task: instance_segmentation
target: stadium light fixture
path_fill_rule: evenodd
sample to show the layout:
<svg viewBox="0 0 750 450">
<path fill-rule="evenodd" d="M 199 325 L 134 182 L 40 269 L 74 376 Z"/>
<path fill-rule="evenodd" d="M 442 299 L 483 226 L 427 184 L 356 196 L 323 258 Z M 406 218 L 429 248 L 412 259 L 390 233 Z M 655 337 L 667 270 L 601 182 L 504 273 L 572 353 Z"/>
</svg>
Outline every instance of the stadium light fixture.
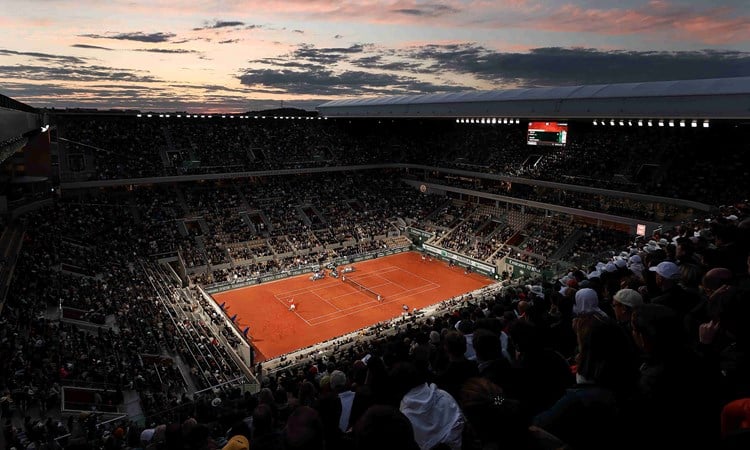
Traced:
<svg viewBox="0 0 750 450">
<path fill-rule="evenodd" d="M 498 123 L 498 119 L 496 118 L 492 118 L 492 124 L 496 124 Z"/>
<path fill-rule="evenodd" d="M 147 118 L 151 118 L 153 116 L 151 114 L 147 114 Z"/>
<path fill-rule="evenodd" d="M 658 125 L 660 127 L 664 127 L 664 122 L 663 120 L 659 120 Z"/>
<path fill-rule="evenodd" d="M 619 124 L 620 126 L 624 126 L 624 122 L 623 120 L 619 120 Z"/>
<path fill-rule="evenodd" d="M 643 126 L 643 120 L 640 120 L 640 118 L 637 122 L 637 125 L 640 126 L 638 127 Z"/>
<path fill-rule="evenodd" d="M 593 124 L 594 126 L 598 125 L 598 123 L 596 119 L 593 120 Z"/>
<path fill-rule="evenodd" d="M 142 114 L 138 113 L 140 114 L 137 114 L 137 117 L 140 118 L 142 117 Z"/>
<path fill-rule="evenodd" d="M 633 126 L 633 124 L 631 120 L 628 121 L 628 126 Z"/>
<path fill-rule="evenodd" d="M 182 118 L 182 115 L 181 114 L 177 114 L 176 117 L 178 118 Z"/>
<path fill-rule="evenodd" d="M 691 126 L 692 128 L 696 128 L 698 126 L 697 121 L 698 120 L 692 120 L 691 122 Z"/>
<path fill-rule="evenodd" d="M 704 120 L 703 125 L 704 128 L 708 128 L 709 126 L 709 120 Z"/>
<path fill-rule="evenodd" d="M 651 126 L 652 128 L 653 124 L 652 120 L 648 120 L 647 124 L 650 128 Z"/>
<path fill-rule="evenodd" d="M 164 114 L 159 114 L 159 117 L 162 118 L 164 117 Z"/>
<path fill-rule="evenodd" d="M 669 126 L 672 127 L 676 126 L 675 125 L 674 120 L 670 120 L 669 122 Z"/>
<path fill-rule="evenodd" d="M 485 118 L 482 118 L 481 121 L 482 124 L 485 124 Z"/>
<path fill-rule="evenodd" d="M 684 128 L 685 126 L 686 128 L 686 124 L 685 120 L 681 120 L 679 123 L 679 126 Z"/>
<path fill-rule="evenodd" d="M 222 115 L 221 117 L 222 119 L 226 118 L 226 115 Z"/>
<path fill-rule="evenodd" d="M 520 120 L 518 119 L 516 119 L 515 122 L 516 124 L 520 124 Z"/>
<path fill-rule="evenodd" d="M 212 115 L 208 115 L 208 118 L 212 118 Z"/>
<path fill-rule="evenodd" d="M 610 125 L 613 126 L 615 126 L 615 122 L 612 118 L 610 121 Z"/>
</svg>

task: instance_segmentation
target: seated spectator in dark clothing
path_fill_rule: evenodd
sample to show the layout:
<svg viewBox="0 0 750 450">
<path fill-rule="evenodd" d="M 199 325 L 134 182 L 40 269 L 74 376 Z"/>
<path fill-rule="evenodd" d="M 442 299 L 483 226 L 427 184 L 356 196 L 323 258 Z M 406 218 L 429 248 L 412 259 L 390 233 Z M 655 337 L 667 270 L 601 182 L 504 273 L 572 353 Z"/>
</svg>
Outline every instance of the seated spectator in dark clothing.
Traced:
<svg viewBox="0 0 750 450">
<path fill-rule="evenodd" d="M 563 356 L 546 346 L 541 338 L 535 325 L 527 321 L 517 320 L 510 326 L 510 336 L 516 349 L 517 359 L 512 366 L 510 381 L 504 389 L 508 396 L 520 400 L 526 414 L 533 416 L 546 409 L 556 402 L 575 381 L 574 377 L 567 362 Z"/>
<path fill-rule="evenodd" d="M 750 290 L 727 286 L 723 286 L 714 293 L 711 300 L 716 303 L 718 310 L 717 316 L 699 326 L 698 331 L 699 349 L 722 375 L 721 391 L 722 404 L 740 398 L 750 397 Z"/>
<path fill-rule="evenodd" d="M 446 334 L 443 347 L 447 354 L 449 362 L 443 371 L 436 376 L 436 384 L 441 388 L 456 398 L 464 381 L 479 374 L 476 361 L 470 361 L 465 357 L 466 347 L 466 337 L 459 332 L 451 330 Z"/>
<path fill-rule="evenodd" d="M 282 440 L 283 448 L 289 450 L 323 450 L 327 449 L 324 439 L 323 424 L 320 416 L 314 409 L 305 406 L 301 406 L 292 411 L 282 434 Z"/>
<path fill-rule="evenodd" d="M 718 398 L 719 372 L 709 365 L 706 360 L 688 348 L 681 319 L 673 309 L 659 304 L 644 304 L 633 311 L 632 320 L 634 340 L 646 357 L 641 367 L 640 381 L 632 403 L 626 414 L 629 423 L 633 430 L 639 430 L 638 436 L 650 436 L 647 442 L 633 442 L 640 448 L 714 448 L 718 441 L 720 403 Z"/>
<path fill-rule="evenodd" d="M 592 314 L 575 319 L 580 352 L 577 357 L 576 385 L 568 390 L 553 406 L 537 415 L 533 420 L 533 424 L 556 436 L 575 449 L 618 448 L 621 442 L 616 438 L 619 427 L 618 419 L 619 405 L 630 398 L 638 379 L 638 362 L 633 348 L 621 329 L 611 321 L 604 319 L 600 315 Z"/>
<path fill-rule="evenodd" d="M 560 440 L 543 431 L 530 426 L 529 422 L 522 413 L 521 404 L 516 400 L 504 397 L 501 387 L 486 379 L 480 377 L 470 379 L 465 383 L 461 390 L 459 402 L 467 420 L 467 435 L 478 442 L 477 448 L 486 449 L 504 448 L 522 450 L 560 449 L 564 444 Z"/>
<path fill-rule="evenodd" d="M 419 447 L 415 441 L 412 426 L 408 418 L 396 408 L 384 405 L 374 405 L 367 409 L 363 415 L 356 423 L 353 429 L 355 450 L 377 450 L 390 449 L 419 450 Z"/>
<path fill-rule="evenodd" d="M 682 318 L 699 303 L 699 299 L 697 295 L 684 289 L 679 283 L 682 274 L 679 268 L 675 263 L 668 261 L 664 261 L 648 270 L 655 272 L 655 283 L 659 290 L 657 294 L 651 296 L 651 303 L 664 305 L 671 308 Z"/>
<path fill-rule="evenodd" d="M 252 415 L 252 437 L 251 441 L 253 450 L 274 450 L 280 448 L 281 444 L 281 436 L 276 430 L 276 425 L 273 413 L 271 409 L 268 405 L 263 404 L 256 407 Z"/>
<path fill-rule="evenodd" d="M 485 329 L 479 329 L 474 332 L 474 346 L 477 358 L 478 375 L 496 384 L 502 386 L 508 382 L 511 367 L 509 361 L 502 355 L 502 351 L 500 337 L 492 331 Z"/>
</svg>

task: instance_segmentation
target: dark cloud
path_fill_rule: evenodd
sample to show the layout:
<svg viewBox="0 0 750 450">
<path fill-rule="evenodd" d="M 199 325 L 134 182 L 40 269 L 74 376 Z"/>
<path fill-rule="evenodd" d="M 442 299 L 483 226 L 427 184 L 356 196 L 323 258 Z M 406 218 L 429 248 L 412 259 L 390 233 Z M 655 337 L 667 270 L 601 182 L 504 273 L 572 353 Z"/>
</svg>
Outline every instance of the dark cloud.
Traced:
<svg viewBox="0 0 750 450">
<path fill-rule="evenodd" d="M 111 51 L 115 49 L 105 47 L 92 45 L 84 44 L 72 44 L 71 47 L 87 49 L 93 49 Z"/>
<path fill-rule="evenodd" d="M 261 59 L 248 61 L 252 64 L 257 63 L 274 66 L 274 67 L 297 68 L 309 70 L 321 70 L 325 68 L 325 66 L 321 64 L 300 61 L 298 60 L 279 58 L 263 58 Z"/>
<path fill-rule="evenodd" d="M 348 59 L 349 55 L 361 53 L 365 51 L 366 45 L 356 44 L 349 47 L 329 48 L 317 48 L 312 45 L 306 44 L 301 46 L 290 55 L 290 58 L 294 60 L 307 60 L 316 63 L 330 65 Z"/>
<path fill-rule="evenodd" d="M 245 29 L 254 29 L 261 28 L 264 26 L 260 25 L 253 24 L 245 26 Z"/>
<path fill-rule="evenodd" d="M 174 33 L 166 33 L 160 32 L 154 33 L 132 32 L 130 33 L 108 34 L 104 35 L 96 34 L 88 34 L 80 35 L 78 36 L 99 39 L 107 39 L 126 40 L 142 42 L 155 43 L 167 42 L 172 38 L 176 36 Z"/>
<path fill-rule="evenodd" d="M 153 76 L 139 74 L 129 70 L 100 66 L 85 66 L 81 65 L 59 66 L 21 65 L 14 65 L 10 66 L 0 66 L 0 78 L 54 81 L 80 81 L 89 82 L 102 81 L 152 83 L 161 81 Z"/>
<path fill-rule="evenodd" d="M 343 36 L 339 34 L 336 34 L 334 37 L 334 39 L 339 39 L 343 38 Z"/>
<path fill-rule="evenodd" d="M 152 49 L 136 49 L 133 51 L 144 52 L 160 53 L 169 54 L 180 54 L 201 53 L 195 50 L 179 49 L 172 49 L 154 48 Z"/>
<path fill-rule="evenodd" d="M 226 39 L 228 40 L 223 40 L 218 42 L 218 44 L 228 44 L 240 42 L 240 39 Z"/>
<path fill-rule="evenodd" d="M 173 83 L 168 85 L 173 88 L 177 88 L 181 90 L 187 89 L 194 90 L 200 90 L 210 92 L 226 92 L 241 93 L 245 93 L 248 91 L 245 89 L 230 88 L 222 85 L 213 85 L 201 84 L 197 85 L 193 84 L 175 84 Z"/>
<path fill-rule="evenodd" d="M 710 50 L 679 52 L 649 51 L 604 51 L 595 49 L 554 47 L 533 49 L 526 53 L 513 53 L 495 52 L 474 44 L 457 44 L 453 45 L 429 45 L 407 52 L 406 57 L 429 62 L 430 69 L 440 72 L 444 71 L 472 75 L 481 79 L 497 81 L 499 85 L 510 81 L 526 86 L 541 86 L 586 84 L 733 77 L 750 75 L 750 53 L 743 52 Z"/>
<path fill-rule="evenodd" d="M 460 12 L 460 10 L 448 5 L 432 3 L 433 4 L 428 4 L 418 5 L 414 8 L 410 8 L 392 9 L 391 11 L 395 13 L 413 16 L 426 17 L 437 17 L 449 14 L 454 14 Z"/>
<path fill-rule="evenodd" d="M 193 28 L 194 31 L 197 31 L 209 29 L 215 29 L 236 27 L 240 27 L 245 26 L 245 23 L 241 21 L 218 21 L 204 21 L 204 26 L 202 27 Z"/>
<path fill-rule="evenodd" d="M 330 70 L 306 71 L 298 71 L 282 69 L 249 69 L 239 77 L 242 84 L 252 86 L 254 91 L 258 88 L 267 89 L 269 93 L 280 93 L 314 95 L 360 95 L 364 94 L 377 95 L 408 94 L 465 90 L 467 88 L 447 85 L 437 85 L 411 77 L 382 73 L 373 73 L 362 71 L 344 71 L 337 73 Z"/>
<path fill-rule="evenodd" d="M 72 56 L 62 55 L 57 55 L 35 52 L 22 52 L 4 49 L 0 49 L 0 55 L 17 56 L 26 56 L 45 61 L 54 61 L 60 63 L 81 64 L 85 64 L 87 59 Z"/>
<path fill-rule="evenodd" d="M 428 72 L 429 70 L 423 67 L 422 62 L 406 61 L 385 61 L 382 55 L 373 55 L 351 60 L 352 64 L 359 67 L 372 69 L 376 68 L 381 70 L 394 71 L 408 71 L 422 73 Z"/>
<path fill-rule="evenodd" d="M 299 29 L 296 29 L 292 30 L 293 33 L 304 34 L 304 31 Z"/>
</svg>

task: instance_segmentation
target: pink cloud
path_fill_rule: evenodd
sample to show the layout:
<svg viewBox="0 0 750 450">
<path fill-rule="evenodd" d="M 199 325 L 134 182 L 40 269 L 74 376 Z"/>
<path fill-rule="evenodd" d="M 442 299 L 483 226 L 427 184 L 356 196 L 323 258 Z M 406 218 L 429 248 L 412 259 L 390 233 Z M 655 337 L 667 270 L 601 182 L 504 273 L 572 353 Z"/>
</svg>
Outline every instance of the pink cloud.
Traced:
<svg viewBox="0 0 750 450">
<path fill-rule="evenodd" d="M 750 40 L 750 16 L 740 14 L 729 7 L 709 8 L 701 11 L 677 6 L 662 0 L 651 1 L 647 6 L 636 9 L 585 9 L 577 5 L 566 4 L 546 15 L 531 17 L 512 22 L 504 20 L 502 26 L 515 26 L 557 32 L 589 32 L 607 35 L 657 34 L 666 35 L 671 38 L 683 40 L 687 39 L 698 40 L 707 44 L 730 44 Z"/>
</svg>

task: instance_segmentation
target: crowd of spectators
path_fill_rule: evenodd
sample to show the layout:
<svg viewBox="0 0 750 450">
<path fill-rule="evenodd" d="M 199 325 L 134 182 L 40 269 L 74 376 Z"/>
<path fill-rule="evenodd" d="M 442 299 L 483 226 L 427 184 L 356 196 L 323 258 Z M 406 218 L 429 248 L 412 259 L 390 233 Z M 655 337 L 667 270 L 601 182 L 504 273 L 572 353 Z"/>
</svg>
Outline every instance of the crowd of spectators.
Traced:
<svg viewBox="0 0 750 450">
<path fill-rule="evenodd" d="M 393 163 L 410 163 L 456 168 L 482 173 L 490 173 L 686 199 L 707 203 L 725 203 L 745 196 L 740 186 L 717 189 L 713 183 L 700 183 L 700 188 L 687 180 L 716 177 L 738 178 L 744 175 L 743 147 L 733 143 L 743 141 L 743 126 L 718 123 L 709 128 L 629 127 L 602 127 L 580 122 L 569 123 L 568 144 L 563 147 L 527 146 L 525 125 L 466 125 L 447 120 L 413 120 L 341 119 L 219 118 L 151 118 L 131 116 L 57 114 L 53 118 L 62 139 L 68 164 L 63 166 L 65 179 L 86 178 L 109 179 L 201 173 L 217 173 L 327 166 Z M 717 155 L 705 148 L 717 149 L 724 163 L 720 169 L 711 163 Z"/>
<path fill-rule="evenodd" d="M 160 416 L 142 425 L 126 421 L 97 426 L 86 413 L 65 421 L 30 421 L 6 430 L 6 440 L 15 445 L 58 437 L 58 446 L 121 448 L 264 448 L 364 449 L 388 447 L 417 449 L 542 448 L 662 448 L 674 445 L 713 448 L 744 448 L 749 432 L 742 429 L 746 399 L 750 397 L 748 348 L 750 268 L 747 209 L 740 214 L 689 222 L 651 237 L 647 242 L 611 249 L 614 255 L 586 266 L 569 267 L 558 279 L 496 285 L 446 301 L 429 311 L 414 312 L 285 359 L 274 366 L 265 363 L 256 369 L 262 389 L 254 396 L 233 388 L 182 398 L 167 418 Z M 80 333 L 67 347 L 91 347 L 98 338 Z M 51 341 L 60 333 L 50 334 L 41 333 Z"/>
<path fill-rule="evenodd" d="M 492 211 L 466 201 L 422 194 L 400 182 L 400 173 L 348 172 L 313 176 L 269 177 L 217 182 L 75 192 L 44 209 L 21 216 L 26 235 L 0 319 L 0 401 L 6 448 L 184 448 L 197 449 L 302 448 L 340 450 L 392 447 L 420 449 L 555 448 L 659 448 L 672 447 L 741 448 L 748 443 L 743 406 L 749 401 L 750 270 L 747 204 L 720 208 L 717 215 L 698 218 L 635 243 L 627 234 L 571 222 L 567 217 L 541 218 L 532 211 Z M 79 173 L 103 179 L 194 173 L 392 162 L 413 162 L 614 188 L 613 172 L 602 157 L 613 153 L 620 174 L 661 195 L 720 200 L 710 182 L 688 187 L 667 177 L 672 167 L 688 177 L 704 156 L 697 148 L 716 136 L 712 130 L 583 129 L 566 149 L 532 150 L 524 146 L 522 129 L 451 126 L 441 130 L 428 123 L 381 123 L 371 129 L 362 122 L 299 120 L 192 122 L 64 116 L 57 121 L 70 157 L 81 162 Z M 407 243 L 392 236 L 403 231 L 405 223 L 435 234 L 433 242 L 485 261 L 509 254 L 542 268 L 565 247 L 567 269 L 553 280 L 505 280 L 489 289 L 445 301 L 429 311 L 411 311 L 398 318 L 253 368 L 262 388 L 257 395 L 240 390 L 246 373 L 231 350 L 242 345 L 235 332 L 198 291 L 187 287 L 155 259 L 180 254 L 193 283 L 233 282 Z M 91 389 L 98 396 L 82 414 L 61 418 L 58 410 L 64 388 L 73 384 Z M 137 391 L 144 417 L 102 423 L 105 404 L 121 402 L 123 391 Z M 624 199 L 600 206 L 624 215 L 639 206 Z M 640 179 L 641 162 L 662 167 L 652 178 Z M 741 174 L 742 165 L 730 163 L 727 168 Z M 531 188 L 532 196 L 551 194 Z M 659 152 L 645 151 L 657 141 Z"/>
</svg>

